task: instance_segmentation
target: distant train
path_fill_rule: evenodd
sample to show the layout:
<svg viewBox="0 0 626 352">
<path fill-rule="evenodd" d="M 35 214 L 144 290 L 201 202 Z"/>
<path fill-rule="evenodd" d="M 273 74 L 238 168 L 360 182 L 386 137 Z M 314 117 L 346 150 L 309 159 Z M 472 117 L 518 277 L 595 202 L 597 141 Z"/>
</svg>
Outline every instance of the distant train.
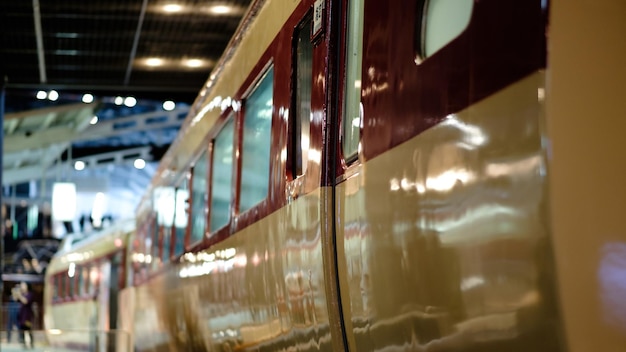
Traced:
<svg viewBox="0 0 626 352">
<path fill-rule="evenodd" d="M 45 315 L 49 338 L 58 345 L 115 350 L 159 351 L 487 351 L 621 351 L 626 345 L 626 308 L 623 282 L 625 246 L 623 159 L 624 143 L 626 24 L 624 3 L 617 0 L 587 2 L 532 0 L 467 0 L 365 1 L 255 0 L 197 99 L 174 144 L 166 154 L 136 214 L 137 224 L 59 254 L 48 270 Z M 66 333 L 84 328 L 120 332 L 115 337 L 97 338 Z"/>
<path fill-rule="evenodd" d="M 54 346 L 93 351 L 118 350 L 125 351 L 131 343 L 131 338 L 128 332 L 124 331 L 117 333 L 116 329 L 118 309 L 118 296 L 121 289 L 127 285 L 124 281 L 128 242 L 135 232 L 135 219 L 125 219 L 108 228 L 81 238 L 81 235 L 70 235 L 65 238 L 46 271 L 46 283 L 43 300 L 44 304 L 44 324 L 49 342 Z M 120 348 L 116 348 L 119 341 Z"/>
</svg>

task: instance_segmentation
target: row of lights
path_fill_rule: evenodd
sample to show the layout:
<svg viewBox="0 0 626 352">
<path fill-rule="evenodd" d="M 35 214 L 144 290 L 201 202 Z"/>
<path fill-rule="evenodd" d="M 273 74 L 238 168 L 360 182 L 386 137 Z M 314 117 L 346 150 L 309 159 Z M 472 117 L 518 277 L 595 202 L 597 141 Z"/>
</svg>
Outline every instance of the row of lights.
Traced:
<svg viewBox="0 0 626 352">
<path fill-rule="evenodd" d="M 150 67 L 173 66 L 178 66 L 179 62 L 173 60 L 169 60 L 157 57 L 151 57 L 142 60 L 144 65 Z M 200 68 L 209 65 L 209 60 L 205 60 L 197 58 L 193 59 L 185 59 L 182 61 L 182 65 L 191 68 Z"/>
<path fill-rule="evenodd" d="M 228 14 L 235 11 L 234 7 L 223 5 L 215 5 L 208 8 L 208 12 L 218 15 L 223 15 Z M 174 14 L 175 13 L 180 13 L 186 10 L 184 6 L 179 4 L 173 3 L 163 5 L 162 10 L 166 13 Z M 190 11 L 195 9 L 189 9 Z"/>
<path fill-rule="evenodd" d="M 133 165 L 135 168 L 140 170 L 144 169 L 146 165 L 146 161 L 143 159 L 139 158 L 134 160 Z M 77 171 L 81 171 L 85 169 L 87 165 L 84 161 L 78 160 L 74 162 L 74 169 Z"/>
<path fill-rule="evenodd" d="M 37 92 L 36 98 L 42 100 L 47 99 L 51 101 L 55 101 L 59 99 L 59 94 L 56 90 L 45 91 L 41 90 Z M 134 107 L 137 103 L 137 99 L 131 96 L 125 97 L 118 96 L 114 99 L 114 103 L 119 106 L 124 105 L 128 107 Z M 176 105 L 173 101 L 169 100 L 164 102 L 162 106 L 165 111 L 171 111 L 175 109 Z M 82 96 L 82 102 L 88 104 L 94 102 L 94 95 L 87 93 Z"/>
<path fill-rule="evenodd" d="M 59 94 L 56 90 L 51 90 L 47 92 L 42 90 L 41 90 L 37 92 L 36 97 L 37 99 L 42 100 L 47 99 L 51 101 L 55 101 L 59 99 Z M 82 102 L 83 102 L 88 104 L 93 102 L 95 97 L 91 94 L 87 93 L 82 96 Z"/>
</svg>

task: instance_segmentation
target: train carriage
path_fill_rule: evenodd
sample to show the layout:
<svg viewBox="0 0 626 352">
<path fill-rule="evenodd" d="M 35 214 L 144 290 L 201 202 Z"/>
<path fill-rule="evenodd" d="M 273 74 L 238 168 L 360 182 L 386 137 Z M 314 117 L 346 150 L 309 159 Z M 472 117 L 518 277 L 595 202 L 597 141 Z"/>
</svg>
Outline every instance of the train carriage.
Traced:
<svg viewBox="0 0 626 352">
<path fill-rule="evenodd" d="M 125 219 L 108 228 L 88 234 L 69 235 L 61 244 L 61 248 L 52 258 L 45 274 L 44 307 L 44 324 L 46 328 L 46 337 L 51 346 L 69 348 L 78 350 L 101 351 L 109 350 L 122 352 L 130 350 L 131 339 L 127 331 L 117 331 L 118 311 L 123 311 L 118 305 L 118 295 L 125 284 L 125 272 L 128 242 L 134 231 L 136 223 L 134 219 Z"/>
<path fill-rule="evenodd" d="M 545 166 L 540 124 L 544 103 L 537 93 L 545 89 L 547 7 L 542 2 L 488 1 L 382 3 L 378 2 L 266 2 L 256 2 L 225 56 L 197 100 L 180 137 L 165 158 L 146 201 L 148 224 L 138 235 L 150 250 L 151 262 L 135 291 L 152 293 L 159 321 L 145 335 L 159 338 L 146 346 L 157 350 L 297 349 L 302 350 L 378 349 L 465 340 L 469 347 L 484 345 L 502 349 L 522 345 L 530 349 L 558 350 L 559 325 L 553 298 L 555 284 L 541 272 L 552 265 L 548 234 L 545 224 Z M 188 232 L 175 233 L 176 210 L 192 222 Z M 190 209 L 175 205 L 188 200 Z"/>
<path fill-rule="evenodd" d="M 623 5 L 617 0 L 604 0 L 599 6 L 555 0 L 466 0 L 366 1 L 256 0 L 197 98 L 176 140 L 164 158 L 137 211 L 137 226 L 127 247 L 126 285 L 119 294 L 119 326 L 131 334 L 135 351 L 588 351 L 593 344 L 617 352 L 626 342 L 623 323 L 626 311 L 615 294 L 626 291 L 613 277 L 625 271 L 619 260 L 624 228 L 615 212 L 605 215 L 583 211 L 585 201 L 623 210 L 622 201 L 609 190 L 625 193 L 618 181 L 620 140 L 618 131 L 586 129 L 591 105 L 606 114 L 626 109 L 619 97 L 625 90 L 611 82 L 611 72 L 626 77 L 618 58 L 626 49 L 618 34 L 624 32 Z M 588 152 L 578 155 L 592 171 L 573 163 L 569 148 L 581 149 L 567 129 L 589 137 Z M 596 51 L 578 55 L 566 34 L 571 30 Z M 613 184 L 592 186 L 600 192 L 578 190 L 592 178 L 595 171 Z M 607 62 L 607 66 L 584 64 L 596 53 Z M 611 25 L 602 31 L 603 39 L 584 29 L 605 24 Z M 572 226 L 566 215 L 577 214 L 586 226 Z M 580 112 L 567 107 L 570 103 L 581 107 Z M 582 194 L 574 201 L 568 192 Z"/>
</svg>

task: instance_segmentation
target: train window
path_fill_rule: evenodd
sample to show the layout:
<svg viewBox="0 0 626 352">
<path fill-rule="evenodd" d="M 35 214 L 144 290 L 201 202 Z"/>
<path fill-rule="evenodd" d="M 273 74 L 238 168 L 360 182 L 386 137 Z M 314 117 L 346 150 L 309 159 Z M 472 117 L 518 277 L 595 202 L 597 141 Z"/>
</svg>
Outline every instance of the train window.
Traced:
<svg viewBox="0 0 626 352">
<path fill-rule="evenodd" d="M 97 290 L 99 283 L 99 271 L 98 269 L 99 265 L 97 262 L 90 268 L 89 281 L 89 290 L 88 292 L 90 296 L 95 296 L 97 292 Z"/>
<path fill-rule="evenodd" d="M 52 297 L 53 301 L 58 301 L 59 299 L 59 279 L 58 275 L 56 275 L 52 277 L 53 289 Z"/>
<path fill-rule="evenodd" d="M 90 281 L 89 276 L 89 265 L 86 265 L 81 268 L 82 273 L 81 275 L 82 279 L 81 290 L 80 295 L 83 296 L 87 296 L 89 293 L 89 285 Z"/>
<path fill-rule="evenodd" d="M 160 254 L 159 250 L 160 246 L 159 239 L 159 228 L 156 216 L 150 220 L 150 233 L 152 246 L 151 247 L 151 262 L 152 266 L 151 269 L 155 270 L 159 267 L 160 261 Z"/>
<path fill-rule="evenodd" d="M 77 284 L 76 288 L 75 293 L 77 297 L 82 297 L 84 294 L 83 290 L 84 286 L 83 266 L 79 266 L 76 271 L 77 271 Z"/>
<path fill-rule="evenodd" d="M 149 217 L 147 221 L 145 222 L 143 232 L 142 230 L 142 235 L 144 239 L 144 270 L 149 271 L 153 262 L 155 261 L 153 254 L 154 253 L 154 249 L 159 244 L 154 242 L 153 235 L 154 231 L 153 230 L 154 222 L 152 217 Z"/>
<path fill-rule="evenodd" d="M 161 257 L 161 262 L 167 262 L 170 256 L 171 242 L 171 237 L 175 212 L 175 188 L 167 186 L 168 187 L 157 187 L 154 191 L 154 199 L 157 210 L 157 225 L 160 238 L 161 242 L 157 242 L 162 246 L 160 253 Z"/>
<path fill-rule="evenodd" d="M 188 197 L 189 199 L 188 181 L 186 176 L 176 190 L 175 199 L 175 213 L 174 217 L 175 237 L 175 242 L 174 255 L 178 255 L 183 253 L 185 249 L 185 238 L 188 220 Z"/>
<path fill-rule="evenodd" d="M 296 34 L 296 67 L 294 80 L 295 92 L 295 112 L 296 116 L 293 120 L 293 137 L 291 152 L 292 173 L 294 178 L 304 174 L 306 170 L 310 140 L 311 98 L 312 80 L 313 47 L 310 40 L 311 20 L 310 16 L 303 21 Z"/>
<path fill-rule="evenodd" d="M 211 200 L 210 213 L 210 231 L 213 232 L 229 223 L 230 219 L 230 212 L 232 200 L 232 179 L 234 152 L 234 119 L 231 115 L 226 123 L 215 139 L 212 166 Z"/>
<path fill-rule="evenodd" d="M 362 119 L 361 98 L 362 61 L 363 47 L 362 41 L 363 31 L 363 21 L 364 1 L 349 1 L 349 19 L 346 37 L 347 37 L 346 68 L 344 107 L 342 127 L 343 132 L 342 145 L 345 160 L 354 160 L 357 156 L 360 137 L 361 119 Z"/>
<path fill-rule="evenodd" d="M 161 231 L 162 240 L 161 261 L 163 263 L 165 263 L 169 261 L 171 249 L 171 240 L 172 226 L 170 222 L 169 226 L 164 226 L 160 227 Z"/>
<path fill-rule="evenodd" d="M 206 214 L 205 209 L 206 205 L 207 183 L 207 152 L 204 151 L 196 163 L 193 169 L 192 183 L 191 187 L 192 191 L 192 201 L 190 218 L 192 219 L 191 232 L 191 243 L 196 243 L 203 239 L 206 225 Z"/>
<path fill-rule="evenodd" d="M 245 113 L 243 127 L 243 138 L 240 201 L 240 211 L 243 212 L 251 208 L 266 198 L 269 190 L 270 157 L 273 96 L 273 67 L 271 67 L 245 101 Z"/>
<path fill-rule="evenodd" d="M 59 297 L 62 301 L 63 300 L 67 297 L 66 282 L 67 274 L 65 273 L 63 273 L 59 275 Z"/>
<path fill-rule="evenodd" d="M 423 6 L 419 9 L 418 18 L 421 14 L 421 21 L 417 21 L 419 27 L 416 32 L 421 34 L 417 36 L 420 55 L 422 60 L 432 55 L 461 34 L 469 24 L 472 12 L 474 0 L 425 0 Z"/>
<path fill-rule="evenodd" d="M 70 266 L 68 272 L 68 279 L 67 279 L 69 283 L 68 297 L 72 298 L 75 294 L 75 275 L 76 273 L 75 268 L 75 264 L 70 262 Z"/>
</svg>

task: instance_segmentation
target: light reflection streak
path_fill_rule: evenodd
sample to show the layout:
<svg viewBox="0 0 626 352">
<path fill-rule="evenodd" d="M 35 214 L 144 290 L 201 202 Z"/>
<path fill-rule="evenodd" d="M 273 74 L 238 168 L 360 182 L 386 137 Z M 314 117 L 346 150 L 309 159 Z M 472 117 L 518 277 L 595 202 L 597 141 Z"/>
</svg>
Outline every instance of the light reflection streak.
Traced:
<svg viewBox="0 0 626 352">
<path fill-rule="evenodd" d="M 180 261 L 190 263 L 179 270 L 179 277 L 184 278 L 201 276 L 209 274 L 214 271 L 223 272 L 227 272 L 236 267 L 244 267 L 248 263 L 245 254 L 237 254 L 236 248 L 225 248 L 227 249 L 217 250 L 215 252 L 209 253 L 205 251 L 197 253 L 185 253 Z"/>
<path fill-rule="evenodd" d="M 603 246 L 598 270 L 599 292 L 601 302 L 605 321 L 610 325 L 621 330 L 622 332 L 626 332 L 626 294 L 626 243 L 622 242 L 609 242 Z"/>
</svg>

